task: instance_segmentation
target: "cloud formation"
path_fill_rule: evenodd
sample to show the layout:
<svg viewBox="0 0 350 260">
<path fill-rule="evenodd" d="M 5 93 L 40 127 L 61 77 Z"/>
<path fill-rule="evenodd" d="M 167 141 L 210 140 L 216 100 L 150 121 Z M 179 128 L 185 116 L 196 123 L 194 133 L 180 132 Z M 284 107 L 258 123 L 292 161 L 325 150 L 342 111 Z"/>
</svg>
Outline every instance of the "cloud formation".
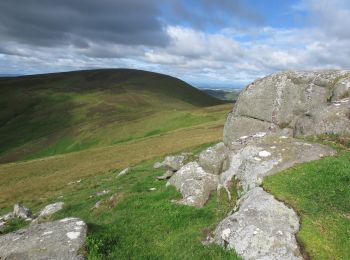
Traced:
<svg viewBox="0 0 350 260">
<path fill-rule="evenodd" d="M 348 29 L 350 25 L 350 4 L 345 0 L 336 0 L 331 2 L 324 0 L 301 0 L 283 8 L 292 14 L 282 14 L 304 18 L 293 24 L 284 24 L 282 20 L 279 24 L 268 19 L 274 13 L 258 12 L 254 5 L 247 5 L 247 1 L 237 0 L 233 1 L 225 0 L 214 1 L 204 0 L 193 1 L 175 0 L 160 1 L 150 0 L 141 1 L 135 0 L 74 0 L 37 0 L 12 0 L 0 2 L 0 67 L 4 69 L 0 73 L 33 73 L 107 67 L 129 67 L 156 71 L 176 76 L 196 84 L 212 85 L 242 86 L 253 80 L 276 71 L 292 69 L 334 69 L 350 67 L 350 34 Z"/>
</svg>

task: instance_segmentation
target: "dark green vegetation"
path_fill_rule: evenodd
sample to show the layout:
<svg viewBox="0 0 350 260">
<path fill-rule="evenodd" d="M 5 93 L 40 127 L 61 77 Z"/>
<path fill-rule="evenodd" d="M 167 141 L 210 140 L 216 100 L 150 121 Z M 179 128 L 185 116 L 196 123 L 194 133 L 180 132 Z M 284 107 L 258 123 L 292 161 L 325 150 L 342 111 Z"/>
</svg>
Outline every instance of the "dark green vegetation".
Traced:
<svg viewBox="0 0 350 260">
<path fill-rule="evenodd" d="M 264 188 L 271 192 L 280 200 L 284 201 L 295 209 L 301 217 L 301 229 L 297 236 L 306 253 L 313 259 L 350 259 L 350 161 L 349 138 L 334 135 L 319 137 L 313 139 L 331 145 L 339 150 L 339 156 L 324 158 L 320 160 L 299 165 L 275 175 L 268 177 L 264 182 Z"/>
<path fill-rule="evenodd" d="M 0 162 L 4 162 L 48 156 L 126 142 L 128 141 L 165 133 L 177 129 L 213 121 L 213 116 L 201 113 L 200 108 L 224 103 L 216 99 L 178 79 L 165 75 L 143 71 L 122 69 L 112 69 L 110 70 L 94 70 L 18 77 L 12 78 L 0 78 Z"/>
<path fill-rule="evenodd" d="M 221 90 L 207 89 L 203 89 L 203 91 L 212 96 L 221 100 L 230 101 L 236 101 L 239 95 L 240 91 L 234 90 Z"/>
</svg>

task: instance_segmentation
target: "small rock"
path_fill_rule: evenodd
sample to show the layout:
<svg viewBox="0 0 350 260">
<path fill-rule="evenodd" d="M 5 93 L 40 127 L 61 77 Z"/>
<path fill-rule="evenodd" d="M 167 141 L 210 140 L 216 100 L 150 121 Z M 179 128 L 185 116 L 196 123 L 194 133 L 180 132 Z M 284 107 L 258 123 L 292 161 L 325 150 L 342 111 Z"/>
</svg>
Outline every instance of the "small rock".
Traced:
<svg viewBox="0 0 350 260">
<path fill-rule="evenodd" d="M 40 211 L 38 218 L 42 218 L 53 215 L 55 213 L 63 209 L 64 203 L 65 202 L 58 202 L 51 204 L 47 205 L 44 209 Z"/>
<path fill-rule="evenodd" d="M 166 156 L 162 164 L 163 164 L 164 168 L 167 170 L 177 171 L 178 170 L 183 166 L 187 157 L 183 155 L 177 155 L 175 156 Z"/>
<path fill-rule="evenodd" d="M 102 201 L 99 201 L 95 203 L 95 204 L 91 209 L 92 211 L 96 209 L 100 208 L 101 204 L 102 206 Z"/>
<path fill-rule="evenodd" d="M 103 190 L 101 191 L 96 193 L 96 196 L 102 196 L 106 194 L 110 193 L 110 190 Z"/>
<path fill-rule="evenodd" d="M 155 191 L 157 189 L 155 188 L 150 188 L 149 191 Z"/>
<path fill-rule="evenodd" d="M 4 221 L 5 222 L 11 219 L 15 218 L 14 214 L 15 213 L 12 212 L 8 213 L 4 215 L 1 217 L 0 216 L 0 221 Z"/>
<path fill-rule="evenodd" d="M 119 173 L 118 175 L 119 176 L 117 177 L 122 176 L 126 174 L 129 173 L 130 169 L 129 167 L 127 168 L 126 168 Z"/>
<path fill-rule="evenodd" d="M 18 204 L 16 204 L 14 205 L 14 209 L 13 213 L 14 217 L 25 219 L 27 219 L 32 217 L 32 213 L 30 209 L 24 207 Z"/>
<path fill-rule="evenodd" d="M 165 180 L 170 178 L 174 173 L 172 170 L 167 170 L 163 175 L 156 177 L 158 180 Z"/>
</svg>

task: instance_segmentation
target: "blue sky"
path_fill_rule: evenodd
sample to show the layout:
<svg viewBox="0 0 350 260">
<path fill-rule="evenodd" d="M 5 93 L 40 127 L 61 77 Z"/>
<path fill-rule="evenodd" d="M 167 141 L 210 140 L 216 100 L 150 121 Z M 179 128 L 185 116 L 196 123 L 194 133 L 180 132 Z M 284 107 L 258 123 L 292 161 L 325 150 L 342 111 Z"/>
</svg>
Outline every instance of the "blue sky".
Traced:
<svg viewBox="0 0 350 260">
<path fill-rule="evenodd" d="M 29 74 L 98 68 L 134 68 L 154 71 L 176 76 L 197 86 L 212 87 L 242 87 L 255 79 L 281 70 L 292 70 L 349 69 L 350 62 L 350 2 L 346 0 L 291 0 L 287 1 L 269 0 L 169 0 L 162 1 L 150 0 L 59 0 L 2 0 L 0 4 L 0 74 Z"/>
</svg>

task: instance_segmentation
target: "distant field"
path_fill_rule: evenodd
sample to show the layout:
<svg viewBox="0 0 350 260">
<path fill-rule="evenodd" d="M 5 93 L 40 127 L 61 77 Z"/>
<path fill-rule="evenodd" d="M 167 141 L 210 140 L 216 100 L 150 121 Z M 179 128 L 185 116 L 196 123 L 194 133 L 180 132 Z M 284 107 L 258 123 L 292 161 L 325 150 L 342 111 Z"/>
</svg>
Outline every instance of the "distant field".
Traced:
<svg viewBox="0 0 350 260">
<path fill-rule="evenodd" d="M 216 99 L 178 79 L 160 74 L 134 70 L 115 69 L 117 70 L 97 70 L 50 74 L 12 78 L 0 78 L 0 154 L 0 163 L 26 159 L 37 158 L 78 151 L 121 143 L 166 133 L 175 130 L 214 121 L 223 116 L 213 111 L 206 112 L 205 107 L 223 104 L 223 102 Z"/>
<path fill-rule="evenodd" d="M 0 209 L 9 208 L 15 203 L 20 201 L 32 204 L 40 203 L 41 200 L 64 193 L 67 183 L 93 175 L 97 175 L 106 171 L 111 171 L 134 165 L 142 161 L 187 149 L 209 142 L 219 142 L 222 138 L 223 125 L 227 114 L 231 108 L 231 104 L 201 109 L 201 113 L 210 115 L 215 119 L 210 122 L 204 123 L 197 126 L 193 126 L 176 130 L 163 134 L 159 134 L 123 143 L 116 144 L 99 148 L 93 148 L 83 151 L 54 156 L 22 162 L 4 164 L 0 164 Z"/>
</svg>

